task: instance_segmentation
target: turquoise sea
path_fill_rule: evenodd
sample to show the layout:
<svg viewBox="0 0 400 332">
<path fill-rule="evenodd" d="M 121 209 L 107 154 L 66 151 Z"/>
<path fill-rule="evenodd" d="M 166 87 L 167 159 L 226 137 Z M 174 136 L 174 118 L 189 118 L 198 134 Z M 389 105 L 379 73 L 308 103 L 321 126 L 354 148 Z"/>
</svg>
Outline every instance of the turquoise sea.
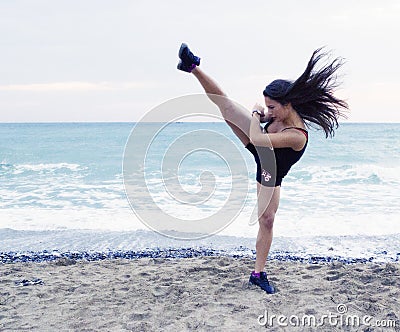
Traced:
<svg viewBox="0 0 400 332">
<path fill-rule="evenodd" d="M 145 167 L 136 170 L 145 180 L 145 187 L 135 192 L 135 202 L 128 202 L 124 184 L 123 164 L 125 147 L 135 123 L 0 123 L 0 251 L 47 250 L 96 250 L 204 246 L 234 250 L 240 246 L 253 249 L 257 228 L 251 216 L 256 198 L 255 166 L 251 155 L 244 149 L 225 123 L 171 123 L 162 128 L 147 147 Z M 294 166 L 283 182 L 280 205 L 275 225 L 275 236 L 272 252 L 290 252 L 303 255 L 315 253 L 361 257 L 374 255 L 386 260 L 397 256 L 400 243 L 400 124 L 346 123 L 340 126 L 333 139 L 326 139 L 321 131 L 310 130 L 309 145 L 302 160 Z M 141 202 L 140 190 L 148 191 L 151 198 L 148 210 L 157 207 L 150 216 L 156 220 L 163 217 L 157 211 L 181 220 L 202 220 L 222 211 L 225 215 L 237 207 L 238 213 L 212 235 L 199 240 L 179 240 L 156 233 L 131 208 L 148 206 L 149 200 Z M 249 192 L 236 203 L 230 194 L 237 189 L 232 181 L 232 173 Z M 174 178 L 174 172 L 182 195 L 171 192 L 167 185 L 169 180 Z M 224 150 L 225 143 L 217 144 L 215 134 L 234 144 Z M 179 199 L 187 196 L 195 201 L 190 202 Z M 185 143 L 181 146 L 170 148 L 180 141 Z M 200 147 L 188 152 L 188 146 Z M 134 143 L 141 145 L 139 136 Z M 149 128 L 160 125 L 148 123 Z M 232 150 L 237 155 L 231 159 Z"/>
</svg>

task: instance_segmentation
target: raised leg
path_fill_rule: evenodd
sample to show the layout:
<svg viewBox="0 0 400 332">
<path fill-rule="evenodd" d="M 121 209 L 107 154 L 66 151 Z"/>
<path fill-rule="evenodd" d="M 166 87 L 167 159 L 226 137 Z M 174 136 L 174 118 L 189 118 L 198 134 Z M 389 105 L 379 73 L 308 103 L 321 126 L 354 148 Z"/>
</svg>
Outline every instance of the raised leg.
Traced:
<svg viewBox="0 0 400 332">
<path fill-rule="evenodd" d="M 215 103 L 218 106 L 223 117 L 235 134 L 245 146 L 250 142 L 249 136 L 251 117 L 250 113 L 244 108 L 229 99 L 219 86 L 216 81 L 202 71 L 199 67 L 195 67 L 191 72 L 198 80 L 204 89 L 211 101 Z"/>
</svg>

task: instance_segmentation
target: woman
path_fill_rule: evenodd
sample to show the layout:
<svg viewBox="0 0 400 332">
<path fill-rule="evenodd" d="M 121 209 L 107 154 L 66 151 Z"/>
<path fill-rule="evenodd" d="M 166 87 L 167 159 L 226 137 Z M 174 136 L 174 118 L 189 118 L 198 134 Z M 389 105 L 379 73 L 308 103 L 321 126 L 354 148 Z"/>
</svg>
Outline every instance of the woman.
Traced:
<svg viewBox="0 0 400 332">
<path fill-rule="evenodd" d="M 274 293 L 275 289 L 269 282 L 264 269 L 272 241 L 274 220 L 279 204 L 281 183 L 291 166 L 299 160 L 305 151 L 308 141 L 307 125 L 315 125 L 323 129 L 327 137 L 334 135 L 334 131 L 338 126 L 338 119 L 348 107 L 346 102 L 337 98 L 333 94 L 333 89 L 337 87 L 335 74 L 342 64 L 341 59 L 336 59 L 318 70 L 314 70 L 316 65 L 326 55 L 319 49 L 314 52 L 303 74 L 293 82 L 286 80 L 275 80 L 264 89 L 263 93 L 268 113 L 264 114 L 264 107 L 258 104 L 254 106 L 252 113 L 247 112 L 229 100 L 216 82 L 199 68 L 200 58 L 194 55 L 185 43 L 180 46 L 178 69 L 193 74 L 198 80 L 211 100 L 218 106 L 225 120 L 244 145 L 254 156 L 257 166 L 258 221 L 259 227 L 256 243 L 256 258 L 254 271 L 250 275 L 249 282 L 259 287 L 268 293 Z M 259 122 L 267 122 L 266 126 L 262 129 Z"/>
</svg>

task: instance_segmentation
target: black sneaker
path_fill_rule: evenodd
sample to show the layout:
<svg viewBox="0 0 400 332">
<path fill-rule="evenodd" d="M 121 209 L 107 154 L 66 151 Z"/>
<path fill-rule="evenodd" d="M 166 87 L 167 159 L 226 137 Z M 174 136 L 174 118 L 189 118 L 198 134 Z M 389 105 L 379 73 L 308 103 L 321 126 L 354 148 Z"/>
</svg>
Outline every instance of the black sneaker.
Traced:
<svg viewBox="0 0 400 332">
<path fill-rule="evenodd" d="M 182 61 L 183 64 L 188 68 L 192 66 L 193 65 L 199 66 L 200 64 L 200 58 L 194 55 L 190 50 L 188 46 L 184 43 L 182 43 L 178 53 L 179 57 Z"/>
<path fill-rule="evenodd" d="M 266 272 L 261 272 L 260 275 L 260 277 L 257 277 L 252 274 L 250 275 L 249 282 L 250 283 L 254 285 L 258 286 L 262 289 L 269 294 L 274 294 L 275 292 L 275 288 L 269 283 Z"/>
</svg>

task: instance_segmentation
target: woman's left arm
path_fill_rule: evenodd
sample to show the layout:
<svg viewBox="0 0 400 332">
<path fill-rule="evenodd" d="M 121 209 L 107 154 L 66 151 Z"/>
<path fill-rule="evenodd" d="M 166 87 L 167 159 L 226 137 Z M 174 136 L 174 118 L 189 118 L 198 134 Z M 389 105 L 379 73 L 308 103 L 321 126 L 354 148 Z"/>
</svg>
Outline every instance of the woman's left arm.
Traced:
<svg viewBox="0 0 400 332">
<path fill-rule="evenodd" d="M 253 110 L 252 117 L 250 125 L 250 140 L 253 145 L 257 146 L 261 146 L 272 147 L 272 145 L 268 137 L 265 133 L 263 133 L 262 129 L 260 126 L 260 117 L 261 117 L 260 113 L 263 114 L 264 110 L 262 106 L 258 105 L 257 104 Z"/>
<path fill-rule="evenodd" d="M 260 125 L 260 113 L 264 115 L 264 108 L 260 105 L 257 104 L 254 108 L 250 125 L 250 140 L 253 145 L 258 146 L 264 147 L 283 148 L 288 147 L 293 149 L 297 151 L 301 150 L 304 146 L 306 139 L 304 135 L 300 131 L 293 129 L 288 129 L 283 132 L 266 134 L 262 132 Z"/>
</svg>

